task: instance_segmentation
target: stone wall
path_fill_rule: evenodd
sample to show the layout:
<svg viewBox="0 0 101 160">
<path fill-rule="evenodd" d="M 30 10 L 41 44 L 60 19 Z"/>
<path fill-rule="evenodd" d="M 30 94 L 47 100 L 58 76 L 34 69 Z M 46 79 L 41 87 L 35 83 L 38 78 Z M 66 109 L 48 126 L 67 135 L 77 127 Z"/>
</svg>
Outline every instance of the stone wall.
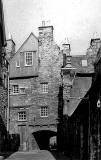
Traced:
<svg viewBox="0 0 101 160">
<path fill-rule="evenodd" d="M 0 152 L 6 150 L 5 146 L 6 147 L 5 141 L 7 138 L 7 122 L 8 114 L 7 116 L 8 102 L 8 75 L 7 70 L 8 72 L 7 66 L 8 68 L 8 63 L 5 58 L 2 58 L 1 69 L 0 85 L 0 127 L 1 125 L 0 133 L 0 140 L 1 138 L 0 145 Z"/>
</svg>

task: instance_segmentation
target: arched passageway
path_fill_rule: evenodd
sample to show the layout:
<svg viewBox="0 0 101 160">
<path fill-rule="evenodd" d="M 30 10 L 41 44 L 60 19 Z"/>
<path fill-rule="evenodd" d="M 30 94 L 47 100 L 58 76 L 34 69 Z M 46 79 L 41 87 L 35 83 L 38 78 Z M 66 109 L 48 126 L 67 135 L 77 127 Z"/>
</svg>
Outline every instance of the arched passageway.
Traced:
<svg viewBox="0 0 101 160">
<path fill-rule="evenodd" d="M 47 130 L 43 130 L 35 132 L 34 131 L 33 135 L 38 145 L 41 150 L 49 150 L 50 148 L 50 138 L 57 135 L 57 133 L 53 131 Z"/>
</svg>

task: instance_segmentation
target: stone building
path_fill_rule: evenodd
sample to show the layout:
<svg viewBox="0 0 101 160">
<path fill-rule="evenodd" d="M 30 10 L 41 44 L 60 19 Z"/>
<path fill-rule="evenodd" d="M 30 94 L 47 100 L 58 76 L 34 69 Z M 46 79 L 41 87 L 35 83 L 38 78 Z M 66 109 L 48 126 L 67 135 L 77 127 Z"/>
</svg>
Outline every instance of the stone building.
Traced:
<svg viewBox="0 0 101 160">
<path fill-rule="evenodd" d="M 101 40 L 98 38 L 95 39 L 92 39 L 90 45 L 89 49 L 87 50 L 87 54 L 82 56 L 71 56 L 67 54 L 66 57 L 67 61 L 65 66 L 61 69 L 62 73 L 62 77 L 63 81 L 61 89 L 61 95 L 63 95 L 63 98 L 59 99 L 61 100 L 61 104 L 60 108 L 61 108 L 58 130 L 59 128 L 59 133 L 60 139 L 58 136 L 59 149 L 69 156 L 73 158 L 88 159 L 94 159 L 98 158 L 99 153 L 97 156 L 94 154 L 98 153 L 97 147 L 99 147 L 98 134 L 98 127 L 100 132 L 99 124 L 100 118 L 98 115 L 97 103 L 99 96 L 99 90 L 98 92 L 99 85 L 96 85 L 95 74 L 94 66 L 97 53 L 101 44 Z M 61 147 L 61 143 L 62 145 L 62 150 Z M 61 142 L 61 138 L 63 139 Z"/>
<path fill-rule="evenodd" d="M 38 39 L 32 32 L 29 36 L 14 55 L 10 62 L 10 133 L 20 133 L 20 146 L 19 150 L 31 150 L 40 148 L 41 149 L 49 149 L 49 144 L 50 138 L 57 135 L 57 129 L 58 107 L 58 98 L 60 79 L 60 67 L 61 65 L 59 61 L 60 57 L 59 47 L 55 44 L 53 34 L 53 26 L 47 26 L 43 25 L 37 29 L 39 29 L 39 35 Z"/>
<path fill-rule="evenodd" d="M 8 62 L 5 55 L 6 55 L 5 49 L 6 43 L 5 29 L 4 18 L 3 5 L 1 0 L 0 1 L 0 152 L 5 151 L 7 146 L 6 142 L 7 136 L 7 130 L 8 120 L 7 122 L 8 118 L 7 116 L 8 102 Z"/>
</svg>

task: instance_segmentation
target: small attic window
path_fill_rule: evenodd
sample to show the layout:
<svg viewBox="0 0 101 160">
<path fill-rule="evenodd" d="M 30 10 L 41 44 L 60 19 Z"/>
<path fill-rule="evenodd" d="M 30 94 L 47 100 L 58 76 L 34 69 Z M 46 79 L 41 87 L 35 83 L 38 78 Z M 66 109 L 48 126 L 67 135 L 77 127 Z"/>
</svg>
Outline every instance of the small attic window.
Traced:
<svg viewBox="0 0 101 160">
<path fill-rule="evenodd" d="M 82 66 L 85 67 L 87 66 L 87 60 L 82 60 Z"/>
<path fill-rule="evenodd" d="M 20 67 L 20 60 L 17 60 L 16 63 L 16 67 Z"/>
</svg>

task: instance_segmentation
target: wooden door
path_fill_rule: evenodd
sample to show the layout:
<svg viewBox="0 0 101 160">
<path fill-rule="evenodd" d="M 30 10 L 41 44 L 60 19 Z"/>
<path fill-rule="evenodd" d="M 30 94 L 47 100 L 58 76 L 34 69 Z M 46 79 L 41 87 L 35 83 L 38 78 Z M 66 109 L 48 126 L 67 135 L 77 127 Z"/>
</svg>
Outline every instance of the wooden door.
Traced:
<svg viewBox="0 0 101 160">
<path fill-rule="evenodd" d="M 26 137 L 27 139 L 26 132 L 26 126 L 21 126 L 23 125 L 19 126 L 18 127 L 18 128 L 20 136 L 20 150 L 23 151 L 27 150 L 27 146 Z"/>
</svg>

